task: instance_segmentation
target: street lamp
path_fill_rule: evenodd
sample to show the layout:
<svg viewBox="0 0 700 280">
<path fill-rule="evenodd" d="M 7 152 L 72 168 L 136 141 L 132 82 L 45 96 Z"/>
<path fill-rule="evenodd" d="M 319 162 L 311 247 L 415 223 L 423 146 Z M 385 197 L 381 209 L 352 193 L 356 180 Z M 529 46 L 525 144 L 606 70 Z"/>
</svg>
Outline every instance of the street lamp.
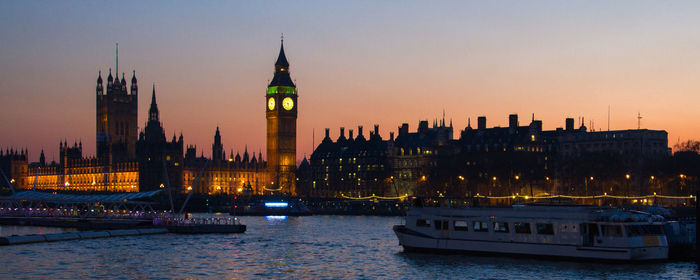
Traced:
<svg viewBox="0 0 700 280">
<path fill-rule="evenodd" d="M 588 196 L 588 184 L 589 180 L 591 183 L 594 179 L 594 177 L 592 176 L 589 177 L 584 179 L 585 187 L 585 195 Z"/>
<path fill-rule="evenodd" d="M 492 195 L 492 189 L 495 189 L 495 185 L 496 183 L 497 177 L 493 176 L 495 177 L 492 177 L 493 184 L 492 187 L 489 191 L 489 196 Z"/>
</svg>

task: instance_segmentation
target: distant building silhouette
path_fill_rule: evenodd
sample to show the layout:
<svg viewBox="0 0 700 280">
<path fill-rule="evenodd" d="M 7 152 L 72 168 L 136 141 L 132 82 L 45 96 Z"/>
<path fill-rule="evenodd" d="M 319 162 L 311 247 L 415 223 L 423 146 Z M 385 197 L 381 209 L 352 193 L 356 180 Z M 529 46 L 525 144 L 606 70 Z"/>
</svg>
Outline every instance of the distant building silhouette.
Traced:
<svg viewBox="0 0 700 280">
<path fill-rule="evenodd" d="M 181 133 L 177 140 L 174 134 L 171 141 L 167 141 L 163 127 L 159 117 L 159 111 L 156 100 L 155 86 L 154 86 L 149 110 L 148 119 L 144 130 L 140 132 L 138 141 L 136 147 L 139 165 L 139 172 L 140 176 L 139 181 L 140 191 L 148 191 L 169 186 L 178 190 L 182 188 L 182 178 L 184 165 L 183 150 L 183 137 Z"/>
<path fill-rule="evenodd" d="M 131 91 L 128 92 L 126 80 L 123 73 L 121 81 L 117 78 L 112 78 L 111 68 L 109 73 L 105 90 L 100 72 L 98 76 L 96 91 L 96 141 L 97 157 L 100 161 L 112 163 L 119 162 L 131 161 L 135 159 L 135 149 L 137 138 L 138 124 L 137 126 L 138 104 L 138 86 L 134 70 L 131 82 Z"/>
<path fill-rule="evenodd" d="M 453 139 L 453 128 L 443 120 L 435 120 L 431 128 L 426 120 L 420 122 L 416 132 L 409 132 L 408 123 L 398 127 L 398 135 L 395 139 L 392 132 L 389 140 L 365 141 L 359 137 L 345 137 L 344 128 L 340 128 L 340 135 L 336 141 L 331 140 L 326 128 L 326 136 L 311 155 L 308 170 L 299 173 L 302 195 L 336 197 L 342 195 L 354 196 L 383 195 L 389 196 L 414 195 L 428 196 L 443 195 L 503 195 L 546 193 L 571 194 L 612 194 L 647 193 L 660 183 L 648 178 L 659 178 L 664 171 L 657 168 L 670 157 L 666 132 L 644 129 L 598 132 L 589 132 L 585 126 L 574 128 L 573 119 L 566 119 L 566 129 L 542 130 L 542 121 L 533 118 L 529 124 L 521 126 L 516 114 L 508 116 L 508 127 L 486 127 L 486 116 L 478 117 L 477 128 L 472 128 L 470 120 L 458 139 Z"/>
</svg>

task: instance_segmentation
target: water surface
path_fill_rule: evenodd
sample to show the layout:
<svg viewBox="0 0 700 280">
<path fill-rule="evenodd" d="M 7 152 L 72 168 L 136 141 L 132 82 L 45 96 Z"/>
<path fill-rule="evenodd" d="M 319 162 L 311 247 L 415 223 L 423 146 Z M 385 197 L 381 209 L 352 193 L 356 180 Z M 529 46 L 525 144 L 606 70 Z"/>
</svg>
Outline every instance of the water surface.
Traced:
<svg viewBox="0 0 700 280">
<path fill-rule="evenodd" d="M 263 217 L 240 217 L 249 230 L 243 234 L 182 235 L 169 234 L 55 242 L 0 247 L 0 279 L 19 278 L 86 279 L 302 279 L 487 279 L 698 279 L 698 268 L 694 262 L 669 262 L 638 265 L 542 260 L 519 258 L 404 253 L 391 229 L 392 225 L 402 223 L 400 217 L 312 216 L 282 219 L 267 219 Z M 2 226 L 0 232 L 6 232 L 6 226 Z"/>
</svg>

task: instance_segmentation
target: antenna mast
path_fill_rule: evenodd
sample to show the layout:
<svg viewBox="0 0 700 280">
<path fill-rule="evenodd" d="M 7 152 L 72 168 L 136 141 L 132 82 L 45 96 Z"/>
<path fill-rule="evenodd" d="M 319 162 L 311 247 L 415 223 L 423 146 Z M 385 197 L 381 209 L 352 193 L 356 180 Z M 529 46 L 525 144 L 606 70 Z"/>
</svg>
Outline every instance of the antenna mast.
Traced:
<svg viewBox="0 0 700 280">
<path fill-rule="evenodd" d="M 610 104 L 608 107 L 608 117 L 607 130 L 610 131 Z"/>
<path fill-rule="evenodd" d="M 641 121 L 642 117 L 639 111 L 638 113 L 638 117 L 637 115 L 638 123 L 638 130 L 641 129 Z"/>
</svg>

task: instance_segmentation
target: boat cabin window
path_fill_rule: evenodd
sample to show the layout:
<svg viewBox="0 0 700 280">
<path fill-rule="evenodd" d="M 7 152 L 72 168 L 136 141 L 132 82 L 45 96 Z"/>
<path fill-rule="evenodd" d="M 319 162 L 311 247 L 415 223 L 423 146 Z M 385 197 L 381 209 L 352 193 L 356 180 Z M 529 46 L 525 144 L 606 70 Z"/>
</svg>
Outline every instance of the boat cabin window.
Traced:
<svg viewBox="0 0 700 280">
<path fill-rule="evenodd" d="M 626 225 L 625 227 L 627 234 L 627 236 L 631 237 L 632 236 L 645 236 L 662 235 L 664 234 L 663 227 L 660 225 Z"/>
<path fill-rule="evenodd" d="M 449 221 L 445 220 L 435 220 L 435 229 L 440 230 L 448 230 L 449 228 Z"/>
<path fill-rule="evenodd" d="M 603 236 L 616 237 L 622 237 L 622 229 L 620 225 L 602 225 L 602 230 Z"/>
<path fill-rule="evenodd" d="M 453 224 L 453 227 L 455 231 L 468 231 L 468 229 L 467 222 L 462 220 L 455 220 Z"/>
<path fill-rule="evenodd" d="M 494 232 L 508 233 L 509 232 L 508 223 L 502 222 L 494 222 L 493 224 Z"/>
<path fill-rule="evenodd" d="M 537 233 L 541 235 L 554 235 L 553 226 L 551 223 L 537 223 L 536 225 L 537 229 Z"/>
<path fill-rule="evenodd" d="M 421 227 L 430 227 L 430 220 L 424 219 L 417 219 L 416 222 L 416 226 Z"/>
<path fill-rule="evenodd" d="M 514 228 L 516 233 L 525 234 L 531 234 L 531 228 L 529 223 L 514 223 Z"/>
<path fill-rule="evenodd" d="M 477 221 L 473 222 L 473 228 L 475 232 L 488 232 L 488 223 L 486 222 L 482 222 Z"/>
</svg>

